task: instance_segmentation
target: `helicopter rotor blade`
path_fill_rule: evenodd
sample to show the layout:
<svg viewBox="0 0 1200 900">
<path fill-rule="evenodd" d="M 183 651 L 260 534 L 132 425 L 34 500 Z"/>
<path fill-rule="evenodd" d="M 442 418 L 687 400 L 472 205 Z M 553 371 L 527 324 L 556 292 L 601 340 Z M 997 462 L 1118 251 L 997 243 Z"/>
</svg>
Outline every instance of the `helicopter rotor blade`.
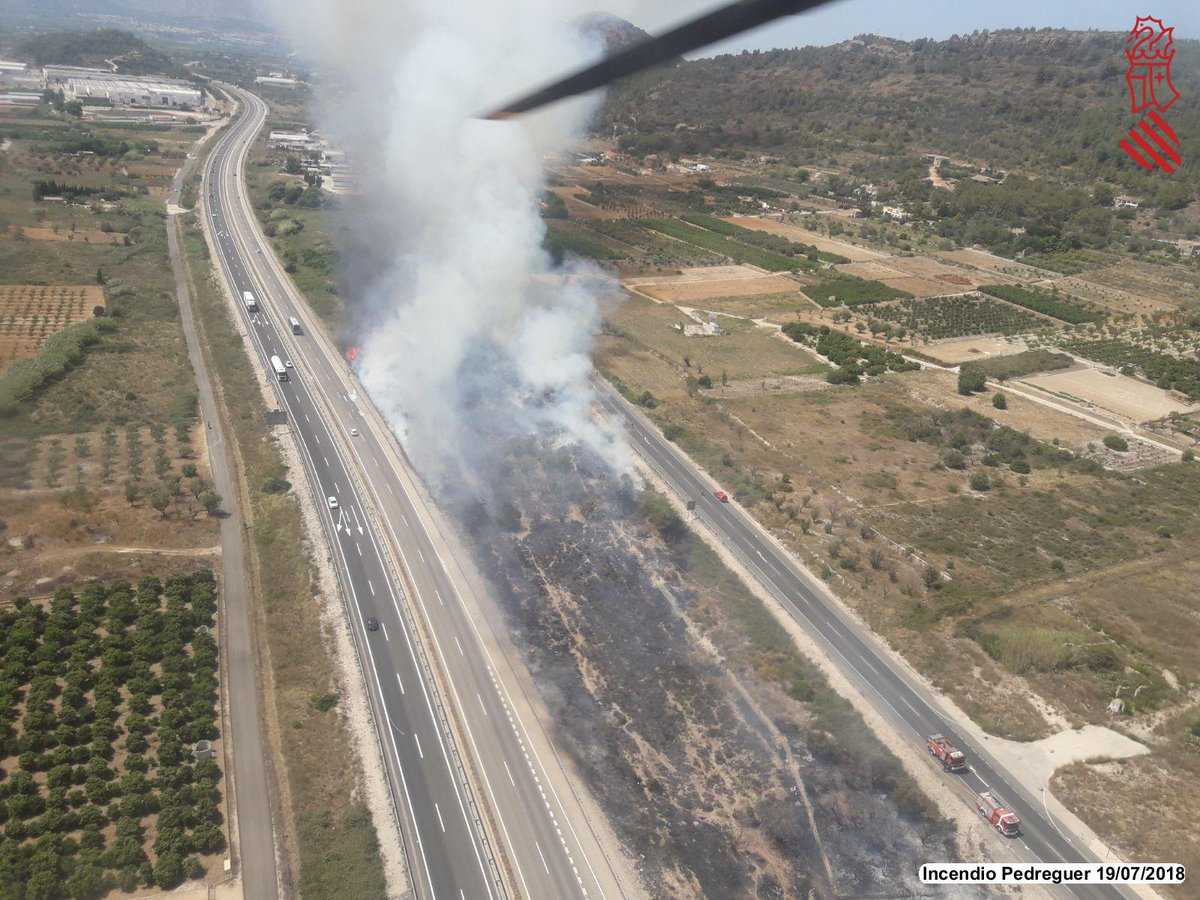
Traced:
<svg viewBox="0 0 1200 900">
<path fill-rule="evenodd" d="M 826 4 L 832 0 L 737 0 L 729 4 L 675 28 L 658 37 L 652 37 L 609 56 L 596 63 L 482 116 L 487 119 L 500 120 L 539 108 L 555 101 L 587 92 L 644 69 L 782 17 L 807 11 Z"/>
</svg>

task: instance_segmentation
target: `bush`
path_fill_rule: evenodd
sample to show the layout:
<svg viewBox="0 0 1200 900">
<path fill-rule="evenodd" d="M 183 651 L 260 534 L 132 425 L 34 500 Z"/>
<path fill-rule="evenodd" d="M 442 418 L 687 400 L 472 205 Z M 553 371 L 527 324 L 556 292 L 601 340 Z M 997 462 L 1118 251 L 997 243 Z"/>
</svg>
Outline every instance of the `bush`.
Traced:
<svg viewBox="0 0 1200 900">
<path fill-rule="evenodd" d="M 957 470 L 963 470 L 966 466 L 966 458 L 960 451 L 953 449 L 948 449 L 942 454 L 941 461 L 946 468 Z"/>
<path fill-rule="evenodd" d="M 960 368 L 957 389 L 960 395 L 970 395 L 977 392 L 983 392 L 986 388 L 986 374 L 976 366 L 964 363 Z"/>
<path fill-rule="evenodd" d="M 1129 450 L 1128 442 L 1123 438 L 1115 434 L 1110 434 L 1103 437 L 1103 442 L 1106 447 L 1117 452 L 1125 452 Z"/>
<path fill-rule="evenodd" d="M 1004 394 L 1000 393 L 996 393 L 992 400 L 993 407 L 1000 410 L 1006 410 L 1008 407 L 1007 400 Z"/>
<path fill-rule="evenodd" d="M 992 486 L 992 482 L 989 476 L 983 472 L 976 472 L 971 474 L 969 481 L 970 489 L 980 492 L 985 492 L 991 490 Z"/>
<path fill-rule="evenodd" d="M 41 388 L 82 362 L 87 349 L 101 339 L 97 319 L 71 325 L 49 337 L 38 356 L 14 361 L 0 378 L 0 416 L 10 416 L 15 414 L 20 404 L 27 401 Z"/>
<path fill-rule="evenodd" d="M 1181 457 L 1181 462 L 1187 463 L 1191 462 L 1195 460 L 1195 452 L 1190 448 L 1184 450 Z"/>
</svg>

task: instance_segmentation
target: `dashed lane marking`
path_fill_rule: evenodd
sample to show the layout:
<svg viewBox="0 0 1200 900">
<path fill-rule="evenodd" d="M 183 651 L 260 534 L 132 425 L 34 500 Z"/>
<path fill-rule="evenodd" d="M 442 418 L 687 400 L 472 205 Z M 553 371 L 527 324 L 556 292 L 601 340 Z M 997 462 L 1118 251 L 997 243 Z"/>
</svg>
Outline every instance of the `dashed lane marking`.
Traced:
<svg viewBox="0 0 1200 900">
<path fill-rule="evenodd" d="M 423 759 L 423 753 L 419 739 L 419 735 L 415 732 L 413 734 L 420 758 Z"/>
</svg>

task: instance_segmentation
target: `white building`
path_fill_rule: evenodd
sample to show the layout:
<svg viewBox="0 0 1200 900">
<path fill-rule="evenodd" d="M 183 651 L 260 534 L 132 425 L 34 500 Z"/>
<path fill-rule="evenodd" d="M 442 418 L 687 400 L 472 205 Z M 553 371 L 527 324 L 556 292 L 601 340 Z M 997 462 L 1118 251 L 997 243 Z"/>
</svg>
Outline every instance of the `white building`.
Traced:
<svg viewBox="0 0 1200 900">
<path fill-rule="evenodd" d="M 105 102 L 114 106 L 134 106 L 160 108 L 195 109 L 202 106 L 203 94 L 199 89 L 167 81 L 144 81 L 109 77 L 105 78 L 70 79 L 64 88 L 64 97 L 85 103 L 92 102 Z"/>
</svg>

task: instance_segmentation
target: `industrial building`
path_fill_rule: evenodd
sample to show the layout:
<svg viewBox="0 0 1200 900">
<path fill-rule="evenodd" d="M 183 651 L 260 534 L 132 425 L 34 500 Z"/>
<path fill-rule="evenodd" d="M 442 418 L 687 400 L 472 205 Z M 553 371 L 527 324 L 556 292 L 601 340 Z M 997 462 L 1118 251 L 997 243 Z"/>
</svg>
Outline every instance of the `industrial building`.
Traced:
<svg viewBox="0 0 1200 900">
<path fill-rule="evenodd" d="M 162 108 L 195 109 L 202 105 L 203 96 L 200 90 L 186 85 L 163 81 L 149 81 L 115 78 L 111 76 L 105 78 L 69 79 L 63 89 L 65 96 L 71 100 L 77 100 L 85 104 L 101 102 L 116 106 L 136 106 Z"/>
</svg>

